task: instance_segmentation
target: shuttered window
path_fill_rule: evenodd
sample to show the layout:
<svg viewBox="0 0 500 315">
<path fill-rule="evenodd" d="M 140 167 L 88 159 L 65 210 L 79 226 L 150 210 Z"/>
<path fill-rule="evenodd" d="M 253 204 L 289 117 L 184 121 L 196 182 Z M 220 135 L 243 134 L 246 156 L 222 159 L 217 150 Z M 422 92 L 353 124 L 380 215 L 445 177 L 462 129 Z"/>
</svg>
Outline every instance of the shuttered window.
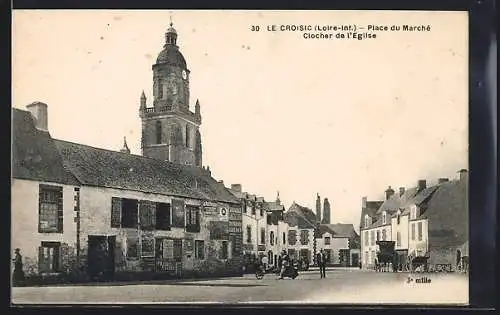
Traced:
<svg viewBox="0 0 500 315">
<path fill-rule="evenodd" d="M 39 185 L 39 227 L 38 229 L 40 233 L 63 233 L 63 191 L 62 187 L 57 186 Z"/>
<path fill-rule="evenodd" d="M 204 241 L 202 240 L 196 240 L 195 243 L 195 259 L 197 259 L 201 260 L 205 259 L 205 250 Z"/>
<path fill-rule="evenodd" d="M 307 245 L 309 242 L 309 231 L 307 230 L 301 230 L 300 237 L 300 241 L 302 245 Z"/>
<path fill-rule="evenodd" d="M 422 241 L 423 231 L 423 229 L 422 222 L 418 222 L 418 241 Z"/>
<path fill-rule="evenodd" d="M 170 204 L 162 203 L 157 203 L 156 206 L 156 229 L 161 230 L 170 230 L 171 226 L 171 211 Z"/>
<path fill-rule="evenodd" d="M 288 243 L 291 245 L 295 245 L 297 241 L 297 235 L 296 230 L 289 230 L 288 233 Z"/>
</svg>

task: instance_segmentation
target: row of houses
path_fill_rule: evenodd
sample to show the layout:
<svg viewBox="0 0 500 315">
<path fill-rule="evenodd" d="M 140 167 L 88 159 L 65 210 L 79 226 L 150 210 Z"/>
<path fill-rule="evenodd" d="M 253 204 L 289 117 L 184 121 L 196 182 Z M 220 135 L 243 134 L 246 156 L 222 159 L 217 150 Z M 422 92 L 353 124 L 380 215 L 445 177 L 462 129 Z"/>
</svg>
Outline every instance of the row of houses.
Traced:
<svg viewBox="0 0 500 315">
<path fill-rule="evenodd" d="M 330 206 L 328 201 L 325 197 L 325 209 L 322 221 L 321 216 L 321 201 L 318 194 L 317 199 L 317 205 L 316 214 L 309 208 L 302 206 L 294 201 L 287 210 L 279 198 L 279 191 L 274 201 L 267 201 L 262 197 L 242 191 L 242 184 L 233 184 L 229 190 L 233 195 L 242 200 L 243 252 L 244 256 L 262 257 L 267 256 L 269 265 L 275 266 L 282 251 L 286 251 L 291 258 L 303 260 L 312 265 L 316 265 L 316 254 L 322 249 L 326 251 L 328 265 L 337 266 L 358 266 L 360 254 L 359 237 L 352 224 L 328 224 L 330 215 Z"/>
<path fill-rule="evenodd" d="M 101 149 L 51 138 L 46 123 L 47 104 L 35 103 L 28 106 L 28 111 L 13 109 L 12 179 L 11 187 L 12 227 L 12 247 L 20 249 L 24 259 L 24 270 L 26 274 L 55 274 L 69 272 L 77 268 L 83 268 L 93 274 L 146 271 L 166 272 L 178 275 L 193 272 L 209 273 L 221 270 L 238 272 L 241 253 L 241 202 L 212 177 L 206 168 L 194 167 L 122 152 Z"/>
<path fill-rule="evenodd" d="M 385 192 L 385 200 L 379 201 L 370 201 L 363 196 L 360 227 L 361 235 L 361 255 L 363 268 L 375 268 L 377 253 L 381 250 L 379 241 L 393 242 L 398 264 L 402 270 L 416 257 L 423 257 L 431 269 L 439 269 L 456 270 L 461 263 L 468 260 L 468 187 L 467 170 L 461 169 L 457 179 L 440 178 L 435 184 L 429 186 L 427 180 L 419 180 L 416 186 L 408 189 L 401 187 L 397 193 L 389 186 Z"/>
</svg>

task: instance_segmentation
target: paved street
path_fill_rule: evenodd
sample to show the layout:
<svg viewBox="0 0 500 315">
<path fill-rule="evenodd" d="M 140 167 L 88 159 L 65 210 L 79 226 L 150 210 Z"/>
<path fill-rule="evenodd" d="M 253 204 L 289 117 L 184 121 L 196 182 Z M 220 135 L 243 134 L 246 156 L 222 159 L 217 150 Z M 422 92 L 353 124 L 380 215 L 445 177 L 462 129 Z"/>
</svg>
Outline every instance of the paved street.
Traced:
<svg viewBox="0 0 500 315">
<path fill-rule="evenodd" d="M 465 275 L 451 274 L 415 274 L 410 276 L 415 279 L 426 276 L 432 283 L 407 283 L 409 273 L 378 273 L 356 269 L 335 268 L 328 270 L 326 279 L 320 279 L 318 271 L 302 272 L 297 279 L 276 280 L 274 274 L 267 275 L 261 280 L 257 280 L 252 274 L 242 277 L 206 280 L 164 281 L 136 284 L 124 283 L 112 285 L 74 286 L 12 288 L 12 303 L 32 304 L 87 303 L 91 304 L 128 303 L 198 302 L 239 303 L 264 302 L 283 303 L 362 303 L 367 304 L 390 303 L 433 303 L 466 304 L 468 300 L 468 280 Z"/>
</svg>

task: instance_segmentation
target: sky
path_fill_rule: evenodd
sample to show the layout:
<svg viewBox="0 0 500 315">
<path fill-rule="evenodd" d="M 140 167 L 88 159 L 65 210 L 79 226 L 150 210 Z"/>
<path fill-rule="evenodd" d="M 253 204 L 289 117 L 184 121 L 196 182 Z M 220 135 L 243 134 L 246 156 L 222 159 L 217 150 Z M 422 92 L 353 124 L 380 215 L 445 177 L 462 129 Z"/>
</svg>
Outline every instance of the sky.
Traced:
<svg viewBox="0 0 500 315">
<path fill-rule="evenodd" d="M 143 89 L 152 107 L 152 66 L 164 44 L 164 38 L 171 16 L 178 35 L 177 42 L 190 70 L 191 111 L 199 98 L 202 117 L 203 164 L 209 166 L 215 179 L 224 181 L 225 185 L 240 183 L 245 191 L 274 201 L 278 192 L 287 209 L 293 201 L 314 209 L 317 193 L 331 202 L 332 223 L 352 223 L 358 229 L 362 196 L 379 201 L 389 185 L 394 188 L 415 186 L 419 179 L 426 179 L 430 185 L 440 177 L 456 178 L 458 169 L 468 168 L 468 89 L 467 12 L 317 11 L 137 11 L 49 10 L 27 11 L 15 10 L 13 14 L 13 107 L 24 109 L 27 104 L 38 100 L 48 104 L 49 132 L 55 138 L 113 150 L 121 150 L 124 135 L 133 154 L 140 154 L 141 123 L 138 114 L 140 96 Z M 377 39 L 303 39 L 303 32 L 268 32 L 267 25 L 354 25 L 366 28 L 370 25 L 431 25 L 431 31 L 413 32 L 375 32 Z M 260 26 L 260 32 L 251 31 L 252 24 Z"/>
</svg>

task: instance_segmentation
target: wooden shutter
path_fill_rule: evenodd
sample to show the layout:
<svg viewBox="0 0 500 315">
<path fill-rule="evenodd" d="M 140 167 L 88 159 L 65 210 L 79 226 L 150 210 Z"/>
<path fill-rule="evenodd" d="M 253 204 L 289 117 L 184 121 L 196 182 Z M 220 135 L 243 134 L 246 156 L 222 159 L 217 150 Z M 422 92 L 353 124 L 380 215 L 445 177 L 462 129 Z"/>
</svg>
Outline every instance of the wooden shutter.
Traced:
<svg viewBox="0 0 500 315">
<path fill-rule="evenodd" d="M 115 265 L 120 266 L 122 266 L 125 260 L 124 253 L 122 247 L 122 241 L 120 240 L 116 240 L 115 245 L 114 252 L 115 250 Z"/>
<path fill-rule="evenodd" d="M 111 215 L 111 227 L 114 228 L 120 228 L 121 226 L 121 213 L 122 205 L 121 198 L 113 197 L 112 196 Z"/>
<path fill-rule="evenodd" d="M 48 262 L 45 258 L 44 253 L 44 247 L 40 246 L 38 248 L 38 273 L 40 274 L 48 270 Z"/>
<path fill-rule="evenodd" d="M 61 186 L 57 191 L 56 193 L 57 197 L 57 205 L 58 209 L 57 216 L 58 214 L 57 228 L 57 232 L 59 233 L 63 233 L 64 228 L 63 227 L 64 220 L 63 203 L 63 190 Z"/>
<path fill-rule="evenodd" d="M 154 229 L 156 220 L 155 218 L 156 214 L 156 204 L 152 202 L 144 201 L 140 201 L 139 205 L 140 221 L 140 225 L 141 229 L 150 230 Z"/>
<path fill-rule="evenodd" d="M 63 242 L 59 248 L 59 271 L 65 272 L 69 271 L 70 268 L 69 263 L 70 263 L 69 258 L 69 253 L 70 249 L 68 245 L 69 244 L 64 243 Z"/>
<path fill-rule="evenodd" d="M 182 239 L 174 239 L 173 242 L 173 257 L 175 261 L 181 261 L 182 259 Z"/>
<path fill-rule="evenodd" d="M 171 210 L 172 216 L 172 227 L 179 227 L 184 228 L 185 226 L 185 209 L 184 200 L 174 199 L 172 201 L 172 212 Z"/>
</svg>

